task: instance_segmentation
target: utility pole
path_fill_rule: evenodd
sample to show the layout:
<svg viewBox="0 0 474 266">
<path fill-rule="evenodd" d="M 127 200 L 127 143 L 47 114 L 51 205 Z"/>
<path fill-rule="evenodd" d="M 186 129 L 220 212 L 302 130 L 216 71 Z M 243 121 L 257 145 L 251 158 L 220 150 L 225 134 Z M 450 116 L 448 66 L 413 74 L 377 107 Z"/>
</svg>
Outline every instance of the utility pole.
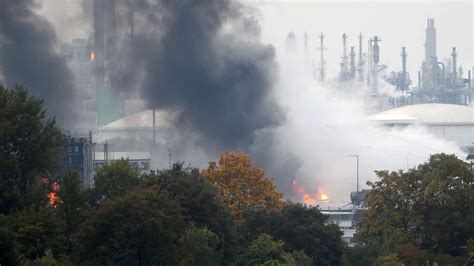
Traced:
<svg viewBox="0 0 474 266">
<path fill-rule="evenodd" d="M 156 145 L 156 110 L 157 109 L 153 108 L 152 113 L 152 125 L 153 141 L 153 145 Z"/>
<path fill-rule="evenodd" d="M 168 150 L 169 154 L 168 152 L 169 162 L 169 169 L 171 169 L 172 163 L 172 153 L 169 147 Z"/>
<path fill-rule="evenodd" d="M 347 155 L 350 157 L 355 157 L 357 160 L 357 188 L 356 190 L 358 194 L 359 190 L 359 155 Z"/>
<path fill-rule="evenodd" d="M 320 37 L 319 35 L 320 43 L 320 47 L 317 49 L 320 50 L 320 80 L 323 81 L 324 81 L 325 77 L 325 69 L 324 54 L 324 50 L 326 50 L 326 48 L 324 46 L 324 37 L 325 37 L 321 31 Z"/>
</svg>

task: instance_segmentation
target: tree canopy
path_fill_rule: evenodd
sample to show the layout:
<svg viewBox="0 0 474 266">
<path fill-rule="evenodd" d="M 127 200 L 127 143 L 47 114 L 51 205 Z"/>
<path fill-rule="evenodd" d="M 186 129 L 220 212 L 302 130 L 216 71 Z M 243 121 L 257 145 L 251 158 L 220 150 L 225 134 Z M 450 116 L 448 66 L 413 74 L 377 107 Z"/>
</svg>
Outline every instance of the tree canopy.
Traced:
<svg viewBox="0 0 474 266">
<path fill-rule="evenodd" d="M 435 154 L 425 163 L 420 165 L 414 170 L 393 172 L 383 171 L 376 172 L 380 180 L 373 183 L 368 183 L 372 189 L 368 194 L 366 205 L 367 209 L 359 225 L 357 236 L 361 244 L 376 246 L 383 250 L 402 251 L 408 245 L 434 253 L 448 254 L 454 256 L 465 255 L 468 241 L 474 239 L 474 213 L 472 209 L 474 205 L 474 176 L 469 165 L 453 155 Z"/>
<path fill-rule="evenodd" d="M 46 119 L 46 109 L 43 100 L 32 96 L 28 96 L 26 89 L 19 85 L 12 89 L 7 89 L 0 82 L 0 206 L 0 213 L 8 214 L 13 212 L 17 209 L 24 209 L 32 204 L 31 194 L 33 187 L 42 176 L 51 175 L 57 168 L 63 147 L 61 131 L 57 127 L 54 119 Z"/>
<path fill-rule="evenodd" d="M 322 214 L 317 207 L 309 207 L 304 205 L 287 203 L 280 212 L 273 213 L 265 211 L 247 212 L 245 217 L 244 232 L 245 237 L 250 240 L 255 239 L 262 234 L 269 234 L 280 240 L 285 242 L 284 251 L 289 252 L 302 251 L 312 259 L 314 265 L 342 265 L 342 259 L 343 243 L 341 238 L 342 233 L 337 225 L 327 223 L 327 217 Z"/>
<path fill-rule="evenodd" d="M 216 188 L 218 198 L 229 206 L 238 224 L 243 222 L 243 212 L 253 209 L 265 209 L 269 211 L 277 211 L 281 209 L 283 205 L 282 198 L 283 194 L 277 191 L 275 186 L 270 178 L 266 177 L 264 170 L 258 167 L 253 167 L 250 157 L 247 154 L 229 152 L 221 155 L 218 163 L 212 162 L 209 165 L 202 173 L 206 180 Z"/>
</svg>

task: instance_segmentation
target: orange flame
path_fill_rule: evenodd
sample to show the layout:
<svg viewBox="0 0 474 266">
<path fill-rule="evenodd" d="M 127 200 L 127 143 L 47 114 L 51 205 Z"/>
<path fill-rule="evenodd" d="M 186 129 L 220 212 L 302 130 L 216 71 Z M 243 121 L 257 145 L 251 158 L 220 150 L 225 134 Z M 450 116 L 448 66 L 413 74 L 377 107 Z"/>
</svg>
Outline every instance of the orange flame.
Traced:
<svg viewBox="0 0 474 266">
<path fill-rule="evenodd" d="M 96 56 L 94 51 L 91 51 L 90 56 L 90 60 L 91 62 L 95 61 Z"/>
<path fill-rule="evenodd" d="M 297 192 L 302 198 L 303 203 L 307 205 L 315 205 L 318 203 L 325 203 L 330 201 L 330 197 L 328 195 L 323 189 L 319 188 L 316 189 L 316 193 L 312 196 L 311 194 L 306 192 L 304 187 L 302 185 L 298 184 L 296 180 L 292 180 L 292 184 L 293 190 Z"/>
<path fill-rule="evenodd" d="M 48 193 L 47 196 L 49 200 L 49 203 L 51 207 L 55 208 L 59 205 L 60 201 L 59 196 L 58 198 L 57 192 L 59 189 L 59 183 L 55 181 L 53 184 L 52 189 L 53 187 L 53 191 Z"/>
</svg>

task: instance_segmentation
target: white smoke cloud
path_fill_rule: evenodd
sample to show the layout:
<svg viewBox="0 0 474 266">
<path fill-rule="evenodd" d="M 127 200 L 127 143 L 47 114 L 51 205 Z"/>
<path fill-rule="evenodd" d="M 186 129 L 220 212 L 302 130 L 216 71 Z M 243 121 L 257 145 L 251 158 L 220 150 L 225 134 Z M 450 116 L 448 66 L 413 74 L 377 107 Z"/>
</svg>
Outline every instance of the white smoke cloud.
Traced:
<svg viewBox="0 0 474 266">
<path fill-rule="evenodd" d="M 279 53 L 281 71 L 280 75 L 279 98 L 282 105 L 287 111 L 287 121 L 283 126 L 276 130 L 277 150 L 282 150 L 293 153 L 301 159 L 302 166 L 298 170 L 295 177 L 288 177 L 287 183 L 289 187 L 293 178 L 305 186 L 306 191 L 314 192 L 317 187 L 323 188 L 335 202 L 349 202 L 349 193 L 356 190 L 356 159 L 347 155 L 359 155 L 360 163 L 360 187 L 364 189 L 366 181 L 376 180 L 374 170 L 394 170 L 411 168 L 426 161 L 431 154 L 444 152 L 457 155 L 461 158 L 466 156 L 454 142 L 449 142 L 435 137 L 424 128 L 418 127 L 409 127 L 402 130 L 390 129 L 379 127 L 369 121 L 366 100 L 358 90 L 365 91 L 359 86 L 352 86 L 356 91 L 352 92 L 324 84 L 314 80 L 309 70 L 298 57 L 286 58 Z"/>
</svg>

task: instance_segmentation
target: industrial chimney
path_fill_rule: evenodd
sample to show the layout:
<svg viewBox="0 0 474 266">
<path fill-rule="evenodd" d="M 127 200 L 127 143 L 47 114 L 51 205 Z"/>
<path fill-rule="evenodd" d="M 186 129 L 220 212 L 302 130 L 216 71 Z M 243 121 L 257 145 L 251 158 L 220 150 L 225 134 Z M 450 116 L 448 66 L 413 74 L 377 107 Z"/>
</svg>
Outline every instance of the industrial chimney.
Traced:
<svg viewBox="0 0 474 266">
<path fill-rule="evenodd" d="M 427 20 L 428 24 L 426 29 L 425 50 L 425 62 L 429 63 L 429 62 L 438 60 L 434 60 L 431 58 L 436 58 L 436 30 L 434 26 L 434 19 L 431 18 Z"/>
</svg>

